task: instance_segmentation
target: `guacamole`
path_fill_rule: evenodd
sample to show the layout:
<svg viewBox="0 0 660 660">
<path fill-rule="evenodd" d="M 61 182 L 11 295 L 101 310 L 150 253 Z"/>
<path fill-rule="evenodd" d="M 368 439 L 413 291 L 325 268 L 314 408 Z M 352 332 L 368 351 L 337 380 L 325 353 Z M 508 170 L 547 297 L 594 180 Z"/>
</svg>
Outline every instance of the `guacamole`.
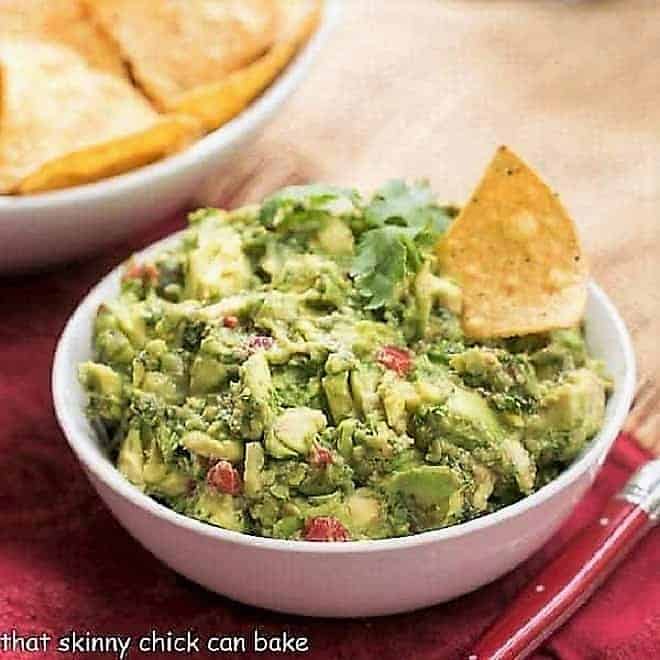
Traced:
<svg viewBox="0 0 660 660">
<path fill-rule="evenodd" d="M 80 365 L 80 379 L 89 396 L 88 410 L 120 472 L 134 485 L 175 511 L 223 528 L 271 538 L 340 541 L 403 536 L 459 523 L 495 511 L 539 489 L 567 466 L 601 427 L 609 384 L 600 364 L 589 357 L 581 326 L 518 337 L 478 340 L 465 336 L 461 326 L 462 289 L 438 267 L 435 247 L 457 214 L 457 208 L 438 204 L 425 183 L 409 185 L 395 180 L 365 199 L 355 191 L 318 185 L 285 188 L 258 205 L 231 211 L 203 209 L 190 214 L 190 225 L 178 243 L 144 262 L 129 261 L 124 270 L 120 295 L 99 307 L 94 326 L 94 361 Z"/>
</svg>

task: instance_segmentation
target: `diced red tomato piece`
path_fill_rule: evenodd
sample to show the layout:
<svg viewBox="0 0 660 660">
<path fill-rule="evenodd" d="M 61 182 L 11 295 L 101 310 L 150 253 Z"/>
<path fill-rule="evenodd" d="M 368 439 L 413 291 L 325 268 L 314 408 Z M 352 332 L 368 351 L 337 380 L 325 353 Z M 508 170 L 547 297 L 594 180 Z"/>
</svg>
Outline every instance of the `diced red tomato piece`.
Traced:
<svg viewBox="0 0 660 660">
<path fill-rule="evenodd" d="M 385 346 L 379 350 L 376 356 L 377 361 L 386 368 L 394 371 L 401 376 L 405 375 L 410 371 L 412 364 L 412 358 L 410 352 L 404 349 L 394 346 Z"/>
<path fill-rule="evenodd" d="M 132 262 L 128 269 L 124 272 L 123 279 L 136 279 L 141 278 L 142 272 L 142 266 L 136 262 Z"/>
<path fill-rule="evenodd" d="M 308 541 L 323 541 L 327 542 L 344 541 L 351 540 L 348 532 L 341 522 L 332 516 L 319 516 L 317 517 L 309 518 L 306 522 L 303 535 L 304 539 Z"/>
<path fill-rule="evenodd" d="M 235 316 L 227 316 L 223 318 L 223 323 L 224 327 L 231 329 L 235 329 L 239 324 L 239 319 Z"/>
<path fill-rule="evenodd" d="M 139 279 L 143 281 L 144 284 L 149 283 L 153 285 L 157 284 L 159 277 L 158 269 L 152 264 L 138 264 L 137 262 L 133 262 L 125 273 L 123 278 L 124 280 L 131 279 Z"/>
<path fill-rule="evenodd" d="M 144 266 L 143 271 L 147 278 L 153 283 L 157 283 L 159 278 L 159 272 L 157 268 L 152 264 L 148 264 Z"/>
<path fill-rule="evenodd" d="M 268 350 L 272 347 L 274 343 L 274 339 L 269 336 L 256 335 L 249 338 L 247 342 L 247 348 L 250 353 L 254 353 L 260 350 Z"/>
<path fill-rule="evenodd" d="M 228 461 L 222 460 L 213 465 L 209 470 L 207 474 L 207 483 L 213 488 L 223 493 L 234 495 L 240 494 L 242 487 L 242 481 L 239 473 Z"/>
<path fill-rule="evenodd" d="M 334 459 L 332 453 L 328 449 L 321 447 L 316 446 L 312 448 L 309 459 L 311 464 L 318 467 L 324 467 L 330 465 L 334 463 Z"/>
</svg>

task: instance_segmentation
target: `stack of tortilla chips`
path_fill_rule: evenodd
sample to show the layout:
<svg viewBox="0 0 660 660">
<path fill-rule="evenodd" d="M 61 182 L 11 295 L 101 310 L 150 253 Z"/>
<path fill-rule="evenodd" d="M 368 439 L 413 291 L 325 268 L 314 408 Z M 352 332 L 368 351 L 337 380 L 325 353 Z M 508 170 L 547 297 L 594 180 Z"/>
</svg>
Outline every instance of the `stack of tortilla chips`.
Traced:
<svg viewBox="0 0 660 660">
<path fill-rule="evenodd" d="M 28 194 L 86 183 L 135 169 L 182 149 L 194 139 L 232 119 L 270 84 L 317 27 L 322 0 L 0 0 L 0 194 Z"/>
</svg>

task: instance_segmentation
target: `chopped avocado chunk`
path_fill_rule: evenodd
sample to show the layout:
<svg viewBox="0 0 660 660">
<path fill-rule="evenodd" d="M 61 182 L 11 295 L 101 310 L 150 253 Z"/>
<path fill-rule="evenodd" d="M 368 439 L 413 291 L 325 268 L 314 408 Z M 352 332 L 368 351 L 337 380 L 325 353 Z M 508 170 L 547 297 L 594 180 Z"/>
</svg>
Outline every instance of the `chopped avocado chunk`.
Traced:
<svg viewBox="0 0 660 660">
<path fill-rule="evenodd" d="M 381 508 L 378 497 L 374 492 L 366 488 L 361 488 L 351 495 L 347 500 L 348 513 L 349 513 L 352 526 L 362 531 L 367 530 L 378 525 L 381 520 Z"/>
<path fill-rule="evenodd" d="M 188 258 L 186 297 L 207 300 L 214 300 L 237 293 L 248 286 L 251 276 L 251 270 L 249 262 L 243 251 L 241 238 L 238 232 L 231 227 L 211 219 L 202 223 L 198 229 L 198 247 L 189 253 Z"/>
<path fill-rule="evenodd" d="M 540 464 L 571 460 L 577 454 L 587 441 L 593 437 L 600 427 L 604 414 L 606 397 L 605 385 L 599 376 L 585 367 L 571 372 L 556 386 L 548 388 L 541 401 L 538 413 L 530 417 L 525 430 L 524 441 L 526 447 Z"/>
<path fill-rule="evenodd" d="M 244 380 L 246 386 L 250 391 L 253 396 L 257 399 L 266 400 L 270 395 L 272 384 L 271 375 L 267 360 L 262 352 L 257 352 L 246 361 L 243 368 Z"/>
<path fill-rule="evenodd" d="M 245 494 L 249 497 L 255 497 L 262 489 L 262 472 L 265 462 L 264 451 L 262 445 L 256 442 L 251 442 L 246 445 L 245 452 L 244 480 Z"/>
<path fill-rule="evenodd" d="M 460 314 L 462 307 L 462 298 L 460 286 L 445 277 L 439 277 L 431 272 L 431 261 L 424 265 L 415 278 L 414 287 L 418 328 L 420 334 L 424 334 L 434 306 L 438 305 L 447 309 L 455 314 Z"/>
<path fill-rule="evenodd" d="M 108 302 L 105 307 L 104 315 L 114 317 L 117 329 L 125 335 L 134 349 L 141 349 L 147 339 L 147 329 L 143 304 L 137 303 L 129 308 L 113 303 Z"/>
<path fill-rule="evenodd" d="M 335 373 L 337 374 L 326 375 L 322 380 L 323 389 L 326 395 L 332 418 L 336 424 L 349 417 L 353 416 L 353 402 L 349 386 L 349 372 Z"/>
<path fill-rule="evenodd" d="M 425 529 L 431 527 L 438 526 L 451 517 L 453 513 L 460 510 L 462 505 L 461 485 L 460 480 L 453 470 L 444 466 L 434 466 L 424 465 L 395 473 L 388 484 L 388 490 L 400 496 L 414 517 L 417 529 Z"/>
<path fill-rule="evenodd" d="M 205 487 L 202 492 L 198 495 L 193 507 L 194 516 L 215 525 L 227 529 L 237 531 L 243 531 L 245 527 L 245 522 L 244 515 L 240 506 L 240 501 L 231 495 L 211 491 L 209 487 Z"/>
<path fill-rule="evenodd" d="M 243 446 L 240 441 L 232 439 L 217 439 L 201 431 L 189 431 L 181 438 L 181 444 L 187 449 L 197 455 L 212 459 L 222 459 L 232 462 L 239 462 L 243 457 Z"/>
<path fill-rule="evenodd" d="M 93 362 L 87 362 L 80 365 L 78 373 L 79 379 L 86 389 L 89 397 L 88 406 L 88 413 L 91 418 L 97 418 L 113 424 L 121 419 L 124 389 L 122 377 L 119 372 L 104 364 Z"/>
<path fill-rule="evenodd" d="M 121 445 L 117 461 L 117 466 L 120 472 L 130 481 L 135 485 L 140 486 L 144 486 L 144 457 L 142 443 L 139 430 L 132 427 L 126 435 Z"/>
<path fill-rule="evenodd" d="M 349 226 L 339 218 L 331 217 L 319 231 L 317 237 L 320 248 L 326 253 L 337 256 L 346 255 L 351 255 L 354 250 L 354 239 L 353 234 Z"/>
<path fill-rule="evenodd" d="M 173 465 L 169 465 L 165 462 L 160 448 L 157 442 L 152 442 L 147 460 L 144 464 L 143 476 L 148 492 L 154 493 L 158 495 L 173 498 L 179 497 L 187 492 L 191 483 L 190 477 L 184 472 Z"/>
<path fill-rule="evenodd" d="M 228 368 L 216 359 L 207 355 L 200 354 L 195 357 L 190 370 L 190 390 L 192 394 L 196 396 L 219 390 L 223 384 L 227 381 L 228 375 Z"/>
<path fill-rule="evenodd" d="M 408 496 L 412 497 L 419 506 L 424 507 L 446 506 L 450 498 L 456 494 L 459 489 L 460 485 L 454 473 L 448 468 L 437 466 L 420 466 L 395 474 L 389 484 L 390 489 Z"/>
<path fill-rule="evenodd" d="M 278 416 L 268 434 L 278 446 L 282 446 L 298 454 L 305 455 L 310 451 L 312 442 L 319 431 L 325 428 L 327 421 L 323 412 L 305 407 L 300 407 L 286 410 Z"/>
<path fill-rule="evenodd" d="M 233 426 L 237 428 L 238 433 L 250 440 L 255 440 L 260 438 L 270 423 L 273 413 L 271 405 L 272 387 L 272 380 L 269 366 L 263 351 L 259 351 L 247 359 L 239 371 L 241 379 L 238 397 L 233 412 Z"/>
<path fill-rule="evenodd" d="M 120 375 L 111 368 L 103 364 L 88 362 L 81 365 L 80 369 L 81 379 L 83 379 L 88 390 L 98 394 L 113 397 L 120 397 L 122 392 L 122 381 Z"/>
<path fill-rule="evenodd" d="M 502 479 L 514 479 L 522 492 L 528 492 L 533 488 L 535 477 L 535 466 L 523 444 L 507 429 L 500 423 L 496 414 L 484 398 L 477 392 L 460 387 L 454 387 L 451 394 L 443 404 L 429 408 L 419 416 L 415 435 L 421 439 L 439 436 L 471 452 L 478 460 L 498 473 Z"/>
<path fill-rule="evenodd" d="M 419 400 L 416 388 L 412 383 L 401 379 L 395 376 L 391 372 L 386 374 L 378 390 L 389 426 L 398 433 L 405 433 L 408 425 L 408 417 L 411 409 L 416 407 Z"/>
<path fill-rule="evenodd" d="M 350 386 L 353 400 L 357 411 L 363 418 L 378 411 L 380 407 L 380 398 L 377 391 L 378 386 L 381 376 L 381 372 L 375 367 L 362 366 L 350 372 Z"/>
</svg>

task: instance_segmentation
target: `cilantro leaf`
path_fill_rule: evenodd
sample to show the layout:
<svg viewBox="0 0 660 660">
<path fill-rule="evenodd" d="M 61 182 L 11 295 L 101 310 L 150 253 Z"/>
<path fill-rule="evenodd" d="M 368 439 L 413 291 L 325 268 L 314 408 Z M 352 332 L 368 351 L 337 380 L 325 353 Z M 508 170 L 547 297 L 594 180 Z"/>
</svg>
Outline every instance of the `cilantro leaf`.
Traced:
<svg viewBox="0 0 660 660">
<path fill-rule="evenodd" d="M 399 287 L 409 276 L 418 272 L 424 261 L 426 252 L 436 243 L 439 236 L 445 231 L 453 216 L 451 210 L 437 204 L 427 182 L 421 182 L 411 185 L 401 181 L 391 181 L 377 191 L 364 212 L 366 230 L 361 236 L 351 272 L 359 292 L 367 301 L 366 308 L 371 309 L 386 307 L 395 300 Z"/>
<path fill-rule="evenodd" d="M 387 305 L 395 296 L 397 286 L 411 273 L 416 271 L 421 263 L 422 257 L 414 241 L 413 234 L 409 229 L 395 226 L 387 226 L 367 231 L 360 240 L 351 273 L 355 278 L 356 286 L 361 295 L 368 300 L 366 308 L 375 309 Z"/>
<path fill-rule="evenodd" d="M 451 216 L 447 208 L 438 205 L 429 186 L 428 182 L 422 181 L 409 185 L 399 180 L 394 180 L 387 183 L 375 193 L 371 202 L 365 210 L 365 216 L 368 226 L 373 228 L 388 225 L 395 225 L 415 228 L 438 235 L 444 232 L 449 224 Z"/>
<path fill-rule="evenodd" d="M 328 215 L 349 215 L 354 213 L 361 207 L 361 199 L 357 191 L 323 184 L 312 184 L 308 185 L 291 186 L 281 189 L 265 200 L 261 208 L 259 219 L 262 224 L 271 229 L 289 229 L 299 223 L 313 222 Z"/>
</svg>

